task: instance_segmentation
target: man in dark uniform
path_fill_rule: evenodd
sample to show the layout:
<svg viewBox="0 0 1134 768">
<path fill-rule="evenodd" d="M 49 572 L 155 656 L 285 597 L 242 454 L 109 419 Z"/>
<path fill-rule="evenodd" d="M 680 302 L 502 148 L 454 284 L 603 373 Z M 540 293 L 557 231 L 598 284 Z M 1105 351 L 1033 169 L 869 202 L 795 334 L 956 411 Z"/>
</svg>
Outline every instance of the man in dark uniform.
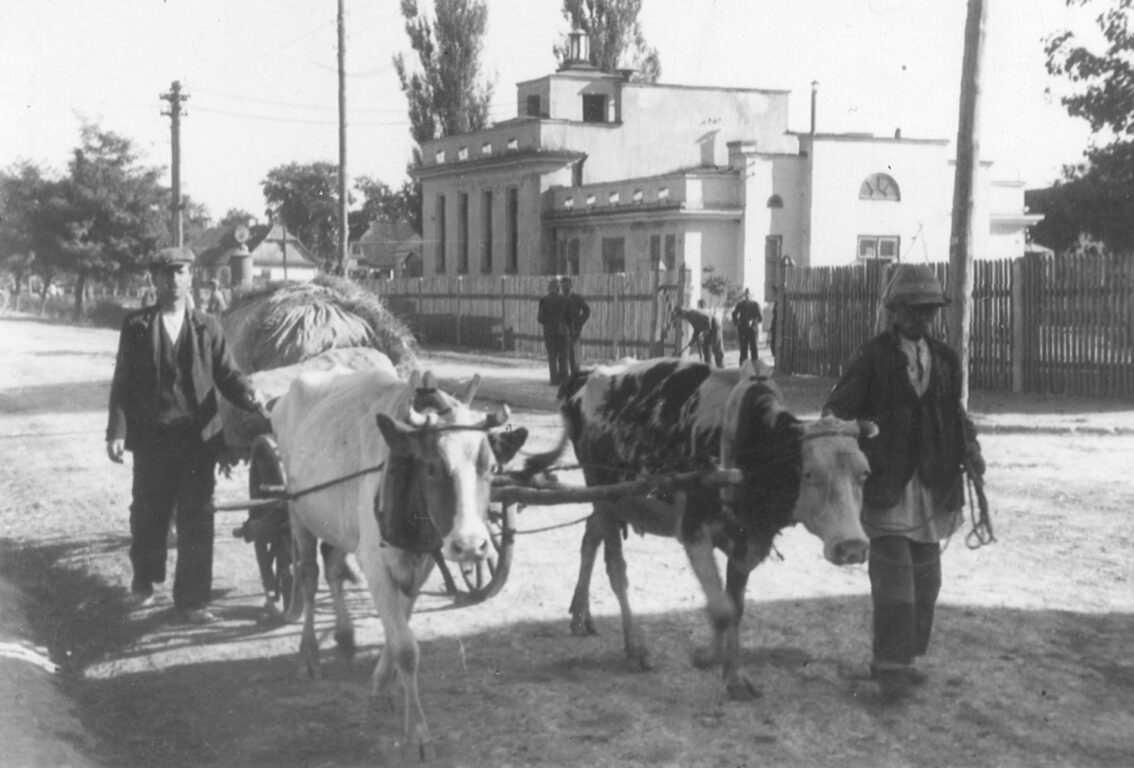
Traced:
<svg viewBox="0 0 1134 768">
<path fill-rule="evenodd" d="M 742 366 L 749 357 L 754 360 L 758 359 L 757 347 L 759 326 L 762 321 L 762 315 L 760 305 L 751 298 L 750 290 L 746 288 L 731 314 L 731 318 L 737 330 L 740 356 L 739 361 Z"/>
<path fill-rule="evenodd" d="M 560 282 L 553 278 L 548 282 L 548 294 L 540 299 L 538 307 L 537 320 L 543 328 L 544 339 L 548 357 L 550 384 L 554 386 L 559 385 L 568 373 L 568 355 L 569 335 L 566 312 L 566 301 L 560 291 Z"/>
<path fill-rule="evenodd" d="M 714 362 L 718 368 L 724 368 L 724 356 L 722 335 L 719 321 L 716 316 L 704 309 L 702 302 L 697 309 L 679 307 L 674 309 L 672 317 L 674 324 L 684 320 L 690 324 L 693 334 L 687 347 L 698 347 L 703 361 L 710 364 Z"/>
<path fill-rule="evenodd" d="M 566 316 L 569 333 L 567 355 L 569 368 L 572 375 L 578 373 L 577 350 L 578 341 L 581 336 L 582 329 L 590 317 L 591 311 L 587 302 L 581 295 L 573 292 L 573 284 L 570 277 L 564 276 L 561 280 L 562 292 L 565 298 L 566 308 Z"/>
<path fill-rule="evenodd" d="M 165 248 L 155 256 L 151 268 L 157 295 L 156 305 L 127 314 L 123 324 L 110 396 L 106 448 L 110 460 L 122 464 L 124 451 L 134 452 L 130 515 L 132 579 L 131 600 L 136 606 L 152 603 L 154 584 L 165 581 L 169 522 L 176 509 L 177 553 L 172 602 L 180 620 L 191 623 L 206 623 L 214 619 L 207 609 L 211 593 L 214 529 L 212 500 L 215 484 L 215 462 L 221 429 L 216 400 L 221 395 L 248 411 L 262 409 L 263 399 L 234 365 L 218 321 L 207 313 L 189 308 L 193 252 L 183 248 Z"/>
<path fill-rule="evenodd" d="M 879 426 L 879 436 L 862 442 L 872 470 L 864 486 L 863 525 L 870 539 L 869 573 L 873 606 L 873 661 L 867 674 L 879 683 L 884 701 L 892 701 L 908 695 L 910 686 L 925 684 L 927 676 L 912 661 L 927 652 L 941 580 L 941 542 L 961 527 L 964 498 L 962 485 L 964 465 L 983 476 L 984 465 L 974 428 L 961 402 L 961 371 L 957 355 L 949 346 L 927 335 L 935 312 L 948 302 L 930 266 L 900 264 L 884 295 L 884 305 L 893 315 L 893 326 L 862 346 L 829 397 L 823 411 L 844 419 L 869 419 Z"/>
</svg>

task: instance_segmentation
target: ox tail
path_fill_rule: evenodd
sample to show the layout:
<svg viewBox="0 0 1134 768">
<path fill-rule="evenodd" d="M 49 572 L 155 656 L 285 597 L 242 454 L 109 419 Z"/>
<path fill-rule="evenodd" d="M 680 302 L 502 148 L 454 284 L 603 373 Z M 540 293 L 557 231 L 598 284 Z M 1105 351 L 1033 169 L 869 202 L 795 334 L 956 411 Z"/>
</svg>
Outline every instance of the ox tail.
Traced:
<svg viewBox="0 0 1134 768">
<path fill-rule="evenodd" d="M 537 475 L 545 473 L 558 462 L 566 450 L 569 443 L 569 434 L 565 427 L 562 431 L 557 445 L 549 451 L 528 456 L 524 463 L 521 473 L 522 478 L 529 481 Z"/>
</svg>

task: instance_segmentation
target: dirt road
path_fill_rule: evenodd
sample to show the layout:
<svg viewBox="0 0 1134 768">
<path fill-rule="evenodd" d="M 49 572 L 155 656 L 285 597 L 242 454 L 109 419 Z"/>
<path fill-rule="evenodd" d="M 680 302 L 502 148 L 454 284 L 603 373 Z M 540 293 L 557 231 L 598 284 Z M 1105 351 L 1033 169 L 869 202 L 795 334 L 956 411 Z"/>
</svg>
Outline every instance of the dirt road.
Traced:
<svg viewBox="0 0 1134 768">
<path fill-rule="evenodd" d="M 691 668 L 687 650 L 706 636 L 698 588 L 674 542 L 631 537 L 627 544 L 632 599 L 661 663 L 654 673 L 636 674 L 624 670 L 616 604 L 600 574 L 592 599 L 601 634 L 585 641 L 569 636 L 567 609 L 577 566 L 578 526 L 520 536 L 511 579 L 500 595 L 483 605 L 454 610 L 433 582 L 413 620 L 422 645 L 422 694 L 442 766 L 1130 766 L 1134 752 L 1134 518 L 1134 436 L 1100 433 L 1130 417 L 1129 405 L 1023 401 L 1000 397 L 979 414 L 989 426 L 1043 425 L 1046 431 L 1002 430 L 984 437 L 998 543 L 973 551 L 953 539 L 944 555 L 945 584 L 926 688 L 899 709 L 881 707 L 871 687 L 841 679 L 838 665 L 868 658 L 870 617 L 866 571 L 825 564 L 817 542 L 802 531 L 790 530 L 776 545 L 783 558 L 762 565 L 752 578 L 742 642 L 765 697 L 750 705 L 727 702 L 718 678 Z M 0 764 L 7 766 L 337 766 L 402 764 L 398 714 L 367 697 L 370 672 L 383 640 L 364 591 L 351 592 L 362 653 L 350 664 L 330 649 L 331 613 L 325 598 L 319 604 L 327 677 L 316 682 L 296 678 L 297 627 L 274 624 L 262 613 L 252 548 L 226 534 L 243 515 L 218 520 L 214 606 L 222 621 L 192 629 L 170 623 L 168 593 L 152 608 L 130 612 L 122 603 L 129 580 L 126 532 L 130 469 L 107 461 L 102 442 L 115 332 L 0 317 L 0 697 Z M 541 366 L 448 353 L 431 359 L 440 375 L 455 378 L 491 371 L 484 393 L 530 394 L 529 408 L 542 404 Z M 517 409 L 513 420 L 535 432 L 534 450 L 551 444 L 558 421 L 546 411 Z M 519 521 L 527 529 L 580 519 L 587 509 L 565 506 L 527 509 Z M 818 406 L 823 382 L 783 382 L 790 401 L 801 413 Z M 221 498 L 243 498 L 245 478 L 241 468 L 219 485 Z"/>
</svg>

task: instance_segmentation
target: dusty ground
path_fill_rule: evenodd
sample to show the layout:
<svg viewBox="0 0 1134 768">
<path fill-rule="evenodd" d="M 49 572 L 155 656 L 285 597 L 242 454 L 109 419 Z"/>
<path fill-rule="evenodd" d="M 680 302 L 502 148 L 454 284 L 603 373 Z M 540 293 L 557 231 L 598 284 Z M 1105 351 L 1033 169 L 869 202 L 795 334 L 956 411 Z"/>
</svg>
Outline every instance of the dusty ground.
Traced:
<svg viewBox="0 0 1134 768">
<path fill-rule="evenodd" d="M 413 622 L 423 646 L 422 696 L 437 742 L 437 766 L 522 766 L 1127 766 L 1134 764 L 1134 464 L 1134 407 L 1127 403 L 1059 401 L 974 394 L 973 408 L 982 424 L 998 543 L 974 551 L 953 539 L 944 556 L 945 584 L 926 688 L 897 709 L 881 707 L 871 686 L 841 679 L 838 665 L 869 658 L 869 606 L 865 570 L 826 565 L 816 541 L 793 529 L 778 542 L 783 559 L 762 565 L 751 581 L 743 643 L 765 696 L 751 705 L 727 702 L 718 678 L 691 668 L 687 650 L 706 636 L 697 587 L 673 541 L 633 538 L 627 543 L 632 595 L 661 663 L 648 675 L 624 671 L 616 604 L 599 573 L 593 599 L 602 634 L 586 641 L 571 637 L 566 624 L 580 529 L 572 527 L 520 536 L 511 578 L 501 594 L 483 605 L 454 609 L 432 580 Z M 369 673 L 382 644 L 381 630 L 362 590 L 351 593 L 363 647 L 353 664 L 338 659 L 331 647 L 329 604 L 319 603 L 327 677 L 317 683 L 296 677 L 297 628 L 270 622 L 262 612 L 251 547 L 227 534 L 244 516 L 228 512 L 217 523 L 215 625 L 190 629 L 170 623 L 168 594 L 154 608 L 131 612 L 122 603 L 129 580 L 126 537 L 130 471 L 106 460 L 102 441 L 115 332 L 0 317 L 0 764 L 7 766 L 338 766 L 402 764 L 399 714 L 367 697 Z M 504 393 L 518 406 L 513 422 L 534 428 L 536 449 L 550 444 L 558 424 L 543 408 L 551 397 L 538 365 L 445 353 L 432 361 L 442 376 L 486 375 L 485 398 Z M 790 402 L 801 414 L 815 411 L 829 381 L 783 381 Z M 565 506 L 527 509 L 520 527 L 531 529 L 582 518 L 585 508 Z M 243 469 L 221 483 L 222 498 L 245 497 Z"/>
</svg>

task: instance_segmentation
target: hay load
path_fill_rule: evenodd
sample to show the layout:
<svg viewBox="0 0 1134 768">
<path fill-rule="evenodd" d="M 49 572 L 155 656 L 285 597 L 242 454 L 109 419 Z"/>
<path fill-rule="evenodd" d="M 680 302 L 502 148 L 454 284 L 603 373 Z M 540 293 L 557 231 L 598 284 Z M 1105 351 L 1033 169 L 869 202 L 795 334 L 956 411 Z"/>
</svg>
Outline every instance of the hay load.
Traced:
<svg viewBox="0 0 1134 768">
<path fill-rule="evenodd" d="M 385 354 L 403 376 L 413 369 L 417 355 L 417 344 L 408 327 L 389 312 L 379 298 L 346 279 L 321 274 L 311 282 L 279 282 L 237 293 L 221 321 L 237 364 L 247 373 L 293 365 L 331 349 L 351 347 L 371 347 Z"/>
</svg>

